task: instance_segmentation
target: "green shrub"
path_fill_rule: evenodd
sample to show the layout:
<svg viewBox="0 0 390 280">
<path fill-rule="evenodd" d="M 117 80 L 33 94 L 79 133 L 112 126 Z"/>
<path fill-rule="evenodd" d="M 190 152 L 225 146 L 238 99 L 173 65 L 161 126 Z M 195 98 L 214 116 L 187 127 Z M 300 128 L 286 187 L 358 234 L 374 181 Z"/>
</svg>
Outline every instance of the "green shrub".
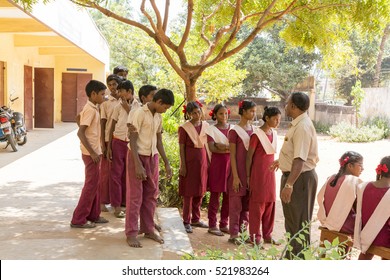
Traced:
<svg viewBox="0 0 390 280">
<path fill-rule="evenodd" d="M 330 130 L 331 125 L 322 123 L 320 122 L 313 122 L 315 128 L 317 133 L 322 134 L 328 134 L 329 132 L 329 128 Z"/>
<path fill-rule="evenodd" d="M 336 125 L 334 125 L 329 129 L 329 133 L 332 137 L 337 138 L 338 141 L 343 142 L 370 142 L 379 140 L 384 138 L 385 133 L 384 129 L 376 126 L 362 126 L 358 128 L 348 123 L 343 122 Z"/>
<path fill-rule="evenodd" d="M 384 134 L 383 137 L 386 138 L 390 136 L 390 118 L 384 115 L 379 115 L 381 116 L 377 116 L 366 118 L 362 123 L 363 126 L 375 126 L 379 128 L 384 130 Z"/>
<path fill-rule="evenodd" d="M 344 259 L 351 253 L 345 254 L 344 246 L 345 242 L 340 243 L 338 237 L 331 243 L 328 241 L 324 241 L 324 247 L 319 246 L 319 244 L 305 245 L 306 243 L 303 233 L 308 233 L 310 226 L 309 222 L 305 227 L 292 237 L 290 239 L 288 234 L 286 234 L 284 239 L 278 241 L 282 243 L 279 247 L 273 245 L 267 249 L 262 249 L 261 246 L 248 244 L 246 241 L 249 237 L 247 230 L 240 235 L 240 245 L 233 251 L 228 250 L 226 252 L 219 249 L 212 249 L 210 248 L 195 254 L 187 254 L 183 256 L 183 259 L 190 260 L 280 260 L 284 259 L 287 252 L 291 253 L 292 247 L 290 244 L 291 240 L 295 239 L 299 243 L 304 245 L 304 249 L 297 256 L 293 256 L 294 261 L 303 259 L 308 260 L 339 260 Z"/>
</svg>

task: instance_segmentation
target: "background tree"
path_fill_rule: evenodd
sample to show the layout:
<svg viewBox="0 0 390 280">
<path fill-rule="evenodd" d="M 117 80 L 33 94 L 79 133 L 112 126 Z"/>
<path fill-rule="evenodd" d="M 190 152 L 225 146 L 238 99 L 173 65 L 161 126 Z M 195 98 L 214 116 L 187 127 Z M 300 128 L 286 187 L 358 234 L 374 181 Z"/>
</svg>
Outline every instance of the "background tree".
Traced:
<svg viewBox="0 0 390 280">
<path fill-rule="evenodd" d="M 336 0 L 276 0 L 260 1 L 196 0 L 198 1 L 188 0 L 183 8 L 186 12 L 185 23 L 182 27 L 180 36 L 174 37 L 169 34 L 169 12 L 170 0 L 165 0 L 165 8 L 160 9 L 157 5 L 155 0 L 142 0 L 139 8 L 142 16 L 139 20 L 133 14 L 129 18 L 123 10 L 116 13 L 108 9 L 110 1 L 104 0 L 71 0 L 76 3 L 83 6 L 98 10 L 105 15 L 140 29 L 153 39 L 160 48 L 167 61 L 184 82 L 188 101 L 196 98 L 196 85 L 205 70 L 216 65 L 247 47 L 259 33 L 281 21 L 287 23 L 283 33 L 286 40 L 309 49 L 320 48 L 325 54 L 327 48 L 332 45 L 335 40 L 345 38 L 348 30 L 345 26 L 360 25 L 366 30 L 377 30 L 381 28 L 382 21 L 389 13 L 390 1 L 376 0 L 367 0 L 363 1 L 347 0 L 342 1 Z M 197 45 L 200 51 L 190 56 L 191 48 L 187 48 L 188 45 Z M 237 37 L 242 28 L 246 28 L 250 31 L 246 37 Z M 17 0 L 17 2 L 28 5 L 38 0 Z"/>
<path fill-rule="evenodd" d="M 303 81 L 309 74 L 315 63 L 319 62 L 320 55 L 313 52 L 308 53 L 301 47 L 296 47 L 292 48 L 287 45 L 286 41 L 281 38 L 279 33 L 283 28 L 283 26 L 275 26 L 271 29 L 263 32 L 261 36 L 257 36 L 252 43 L 248 46 L 239 62 L 239 67 L 246 69 L 249 73 L 243 83 L 243 91 L 244 95 L 253 96 L 265 89 L 270 91 L 278 96 L 283 100 L 286 100 L 289 94 L 297 84 Z"/>
</svg>

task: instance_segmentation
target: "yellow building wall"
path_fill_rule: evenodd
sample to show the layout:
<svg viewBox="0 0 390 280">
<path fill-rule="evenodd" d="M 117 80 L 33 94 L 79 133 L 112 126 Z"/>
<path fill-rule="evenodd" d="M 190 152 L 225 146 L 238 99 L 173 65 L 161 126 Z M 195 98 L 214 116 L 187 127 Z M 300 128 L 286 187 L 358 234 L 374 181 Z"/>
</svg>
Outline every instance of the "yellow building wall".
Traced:
<svg viewBox="0 0 390 280">
<path fill-rule="evenodd" d="M 12 106 L 13 110 L 24 113 L 24 65 L 32 66 L 33 68 L 54 68 L 54 122 L 61 122 L 61 98 L 62 94 L 61 81 L 63 72 L 76 73 L 65 70 L 68 68 L 82 68 L 88 71 L 82 73 L 93 73 L 93 79 L 99 80 L 105 83 L 106 75 L 106 67 L 103 63 L 88 55 L 63 56 L 43 55 L 39 55 L 38 51 L 38 47 L 14 47 L 14 40 L 12 34 L 0 33 L 0 61 L 4 61 L 6 66 L 5 73 L 5 104 L 8 104 L 9 96 L 12 93 L 12 98 L 19 97 Z"/>
</svg>

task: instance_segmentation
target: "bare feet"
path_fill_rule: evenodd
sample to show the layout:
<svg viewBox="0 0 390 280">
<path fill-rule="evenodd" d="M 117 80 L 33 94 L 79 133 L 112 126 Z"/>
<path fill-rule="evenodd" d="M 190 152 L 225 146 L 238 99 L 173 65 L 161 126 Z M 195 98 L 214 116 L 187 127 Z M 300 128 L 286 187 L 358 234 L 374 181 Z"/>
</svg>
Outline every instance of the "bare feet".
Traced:
<svg viewBox="0 0 390 280">
<path fill-rule="evenodd" d="M 127 242 L 130 247 L 137 248 L 142 248 L 142 244 L 139 242 L 135 236 L 130 236 L 128 237 L 127 238 Z"/>
<path fill-rule="evenodd" d="M 162 230 L 161 226 L 159 224 L 155 223 L 154 225 L 155 229 L 159 232 L 163 231 Z"/>
<path fill-rule="evenodd" d="M 144 237 L 147 238 L 151 239 L 161 244 L 165 243 L 164 242 L 164 241 L 160 236 L 159 234 L 155 232 L 150 232 L 152 233 L 146 233 L 145 232 Z"/>
<path fill-rule="evenodd" d="M 101 204 L 100 206 L 101 210 L 101 212 L 109 212 L 109 211 L 105 204 Z"/>
</svg>

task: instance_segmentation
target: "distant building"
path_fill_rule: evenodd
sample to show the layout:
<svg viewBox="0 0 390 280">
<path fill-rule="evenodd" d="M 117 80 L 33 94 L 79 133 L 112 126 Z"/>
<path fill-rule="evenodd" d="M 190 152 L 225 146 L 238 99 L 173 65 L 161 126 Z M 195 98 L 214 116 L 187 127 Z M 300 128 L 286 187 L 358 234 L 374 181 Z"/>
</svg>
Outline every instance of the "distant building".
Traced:
<svg viewBox="0 0 390 280">
<path fill-rule="evenodd" d="M 75 5 L 71 1 L 61 0 L 51 1 L 45 5 L 41 3 L 34 6 L 31 12 L 26 12 L 12 1 L 0 0 L 0 105 L 8 105 L 10 96 L 19 98 L 13 105 L 13 109 L 24 113 L 28 129 L 39 128 L 53 128 L 55 122 L 64 121 L 73 121 L 86 102 L 85 85 L 91 78 L 104 82 L 106 75 L 109 71 L 109 48 L 106 41 L 85 9 Z"/>
</svg>

